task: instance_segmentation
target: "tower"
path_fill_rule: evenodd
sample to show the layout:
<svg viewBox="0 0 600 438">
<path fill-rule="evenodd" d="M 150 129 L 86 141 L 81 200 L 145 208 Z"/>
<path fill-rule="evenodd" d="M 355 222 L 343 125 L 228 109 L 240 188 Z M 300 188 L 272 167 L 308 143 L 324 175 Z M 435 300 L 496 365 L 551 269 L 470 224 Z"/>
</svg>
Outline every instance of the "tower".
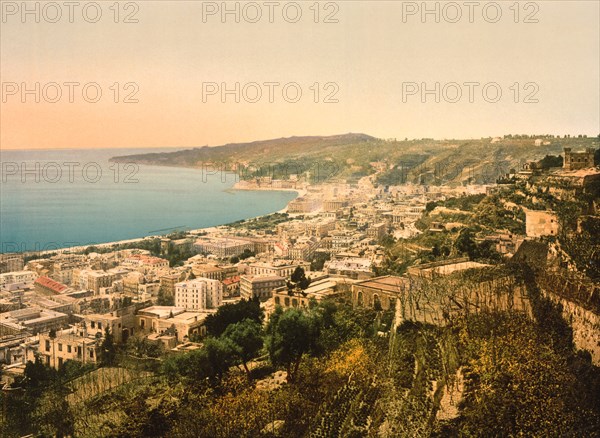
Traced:
<svg viewBox="0 0 600 438">
<path fill-rule="evenodd" d="M 563 169 L 568 170 L 575 170 L 589 168 L 594 167 L 594 158 L 595 150 L 589 147 L 583 152 L 572 152 L 572 148 L 564 148 L 564 155 Z"/>
</svg>

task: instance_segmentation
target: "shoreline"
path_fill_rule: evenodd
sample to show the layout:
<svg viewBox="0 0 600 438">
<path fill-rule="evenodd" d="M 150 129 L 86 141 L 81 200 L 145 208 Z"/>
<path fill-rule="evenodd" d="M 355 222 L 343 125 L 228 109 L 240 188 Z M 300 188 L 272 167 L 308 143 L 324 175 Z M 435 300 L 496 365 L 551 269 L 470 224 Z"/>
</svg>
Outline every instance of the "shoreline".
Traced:
<svg viewBox="0 0 600 438">
<path fill-rule="evenodd" d="M 91 243 L 86 245 L 72 246 L 68 246 L 61 248 L 43 250 L 25 251 L 6 253 L 0 253 L 1 254 L 21 254 L 25 256 L 73 253 L 80 253 L 89 247 L 105 248 L 113 246 L 139 242 L 149 239 L 165 236 L 165 234 L 157 234 L 147 236 L 108 242 L 96 243 Z M 252 217 L 241 219 L 245 221 L 258 219 L 276 213 L 287 213 L 289 203 L 307 193 L 306 189 L 277 188 L 265 187 L 248 187 L 240 186 L 240 180 L 231 187 L 222 192 L 235 191 L 271 191 L 294 192 L 298 195 L 288 202 L 285 207 L 279 210 Z M 207 232 L 215 232 L 221 227 L 229 225 L 229 223 L 220 224 L 196 229 L 190 229 L 185 233 L 192 234 Z"/>
<path fill-rule="evenodd" d="M 229 190 L 232 191 L 273 191 L 290 192 L 294 192 L 298 195 L 296 197 L 288 202 L 285 207 L 273 213 L 287 213 L 288 207 L 290 202 L 303 196 L 307 195 L 307 190 L 304 188 L 300 189 L 296 188 L 283 188 L 261 187 L 248 187 L 241 183 L 245 181 L 240 180 L 233 185 Z M 246 220 L 254 219 L 266 216 L 267 214 L 263 215 L 257 216 Z"/>
</svg>

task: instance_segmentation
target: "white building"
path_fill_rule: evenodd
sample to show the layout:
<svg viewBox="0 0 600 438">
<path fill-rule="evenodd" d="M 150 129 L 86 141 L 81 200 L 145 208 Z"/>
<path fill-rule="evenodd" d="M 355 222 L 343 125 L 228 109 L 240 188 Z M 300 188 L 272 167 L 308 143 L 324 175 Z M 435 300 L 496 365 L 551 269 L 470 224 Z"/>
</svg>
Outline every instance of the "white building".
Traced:
<svg viewBox="0 0 600 438">
<path fill-rule="evenodd" d="M 223 297 L 223 284 L 219 281 L 206 278 L 199 278 L 197 279 L 182 282 L 175 284 L 175 306 L 184 308 L 188 310 L 201 310 L 220 307 L 222 303 Z"/>
<path fill-rule="evenodd" d="M 6 285 L 24 283 L 30 283 L 34 281 L 38 276 L 36 272 L 30 271 L 16 271 L 0 274 L 0 288 Z"/>
<path fill-rule="evenodd" d="M 310 263 L 302 261 L 282 260 L 278 260 L 271 262 L 257 262 L 249 265 L 246 271 L 246 274 L 253 275 L 267 275 L 285 277 L 290 277 L 297 267 L 301 267 L 307 272 L 310 268 Z"/>
</svg>

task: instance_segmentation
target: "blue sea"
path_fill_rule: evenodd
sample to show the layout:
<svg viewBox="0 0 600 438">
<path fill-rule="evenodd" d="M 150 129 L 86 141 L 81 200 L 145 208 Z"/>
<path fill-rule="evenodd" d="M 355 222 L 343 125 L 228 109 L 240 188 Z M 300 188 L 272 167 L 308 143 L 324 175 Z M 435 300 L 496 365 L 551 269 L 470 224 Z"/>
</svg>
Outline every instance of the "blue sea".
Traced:
<svg viewBox="0 0 600 438">
<path fill-rule="evenodd" d="M 166 234 L 174 230 L 185 230 L 215 226 L 274 212 L 283 208 L 297 195 L 293 192 L 277 191 L 236 191 L 230 189 L 236 181 L 235 175 L 208 170 L 139 165 L 108 162 L 111 157 L 140 153 L 171 151 L 175 149 L 96 149 L 92 150 L 30 150 L 24 151 L 4 150 L 0 152 L 0 252 L 40 251 Z"/>
</svg>

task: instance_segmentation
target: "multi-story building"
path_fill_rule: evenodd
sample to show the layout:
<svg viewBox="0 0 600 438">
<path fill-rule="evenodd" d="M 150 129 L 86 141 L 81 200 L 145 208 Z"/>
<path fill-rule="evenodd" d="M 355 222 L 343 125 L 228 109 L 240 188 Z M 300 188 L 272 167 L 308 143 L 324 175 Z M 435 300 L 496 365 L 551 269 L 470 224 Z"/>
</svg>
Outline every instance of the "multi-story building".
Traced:
<svg viewBox="0 0 600 438">
<path fill-rule="evenodd" d="M 26 309 L 14 310 L 0 314 L 0 337 L 10 335 L 17 335 L 23 333 L 29 333 L 34 335 L 38 333 L 65 327 L 68 325 L 68 315 L 63 313 L 38 307 L 31 307 Z"/>
<path fill-rule="evenodd" d="M 563 169 L 568 170 L 575 170 L 594 167 L 594 162 L 595 148 L 588 148 L 583 152 L 572 152 L 572 148 L 564 148 L 564 154 Z"/>
<path fill-rule="evenodd" d="M 197 311 L 186 311 L 184 308 L 175 306 L 152 306 L 147 308 L 139 310 L 136 316 L 136 330 L 145 333 L 152 333 L 163 334 L 171 332 L 175 335 L 178 342 L 183 342 L 193 335 L 203 335 L 207 332 L 204 326 L 204 322 L 207 316 L 215 312 L 215 310 L 210 310 L 201 312 Z"/>
<path fill-rule="evenodd" d="M 193 274 L 197 277 L 201 277 L 216 280 L 222 281 L 225 277 L 226 273 L 225 269 L 215 265 L 206 263 L 192 265 L 192 270 Z"/>
<path fill-rule="evenodd" d="M 273 290 L 286 284 L 285 278 L 274 275 L 244 275 L 240 277 L 240 296 L 245 299 L 251 299 L 257 297 L 262 301 L 265 301 L 271 298 Z"/>
<path fill-rule="evenodd" d="M 387 232 L 387 225 L 384 223 L 377 223 L 379 224 L 374 224 L 369 227 L 367 231 L 367 235 L 373 239 L 375 240 L 379 240 L 383 238 L 386 234 Z"/>
<path fill-rule="evenodd" d="M 0 274 L 0 288 L 1 288 L 7 285 L 16 284 L 21 284 L 34 282 L 37 277 L 37 273 L 30 271 L 14 271 L 16 272 L 11 272 Z"/>
<path fill-rule="evenodd" d="M 374 275 L 371 268 L 372 267 L 372 263 L 370 259 L 362 258 L 344 258 L 340 260 L 333 260 L 325 262 L 324 270 L 327 274 L 331 275 L 347 277 L 353 279 L 365 279 L 373 277 Z"/>
<path fill-rule="evenodd" d="M 308 213 L 312 212 L 316 210 L 321 207 L 321 202 L 316 198 L 306 196 L 295 199 L 288 204 L 288 213 Z"/>
<path fill-rule="evenodd" d="M 158 296 L 160 289 L 160 282 L 152 282 L 150 283 L 143 283 L 138 286 L 138 297 L 144 300 L 151 299 L 149 298 Z"/>
<path fill-rule="evenodd" d="M 10 272 L 23 270 L 24 266 L 24 258 L 22 254 L 0 254 L 0 274 Z"/>
<path fill-rule="evenodd" d="M 240 275 L 235 275 L 237 276 L 230 277 L 223 280 L 224 292 L 224 297 L 234 297 L 240 295 Z"/>
<path fill-rule="evenodd" d="M 104 336 L 105 330 L 108 328 L 116 343 L 125 343 L 129 337 L 134 334 L 136 323 L 136 311 L 144 304 L 138 304 L 125 307 L 108 313 L 98 314 L 88 314 L 83 316 L 83 320 L 88 334 L 98 337 Z"/>
<path fill-rule="evenodd" d="M 343 209 L 344 208 L 348 206 L 348 202 L 345 200 L 328 199 L 323 201 L 323 210 L 327 212 L 332 212 Z"/>
<path fill-rule="evenodd" d="M 425 210 L 425 205 L 406 205 L 404 206 L 400 206 L 394 209 L 391 213 L 391 218 L 393 223 L 408 223 L 415 222 L 420 219 L 422 215 Z"/>
<path fill-rule="evenodd" d="M 34 282 L 34 288 L 35 292 L 41 295 L 45 295 L 50 296 L 65 293 L 72 291 L 67 286 L 51 279 L 48 277 L 42 276 L 37 278 Z"/>
<path fill-rule="evenodd" d="M 35 353 L 41 355 L 43 363 L 58 370 L 67 360 L 69 360 L 85 363 L 97 363 L 100 349 L 100 339 L 86 334 L 84 329 L 78 329 L 76 333 L 73 330 L 58 332 L 54 338 L 49 333 L 39 334 L 39 345 L 37 349 L 29 348 L 27 352 L 27 360 L 35 361 Z"/>
<path fill-rule="evenodd" d="M 87 260 L 85 256 L 63 255 L 57 260 L 53 262 L 51 278 L 54 280 L 67 285 L 72 285 L 73 277 L 73 271 L 76 269 L 84 269 L 87 264 Z"/>
<path fill-rule="evenodd" d="M 145 277 L 141 272 L 135 271 L 129 273 L 122 278 L 123 289 L 123 293 L 129 296 L 137 296 L 139 291 L 139 286 L 145 282 Z"/>
<path fill-rule="evenodd" d="M 307 261 L 313 258 L 314 253 L 319 246 L 319 243 L 315 237 L 304 237 L 298 239 L 296 243 L 289 247 L 288 251 L 288 255 L 291 259 L 296 260 L 302 260 Z"/>
<path fill-rule="evenodd" d="M 159 277 L 160 291 L 167 297 L 175 297 L 175 285 L 179 282 L 184 279 L 185 275 L 182 271 L 181 273 L 177 273 L 165 275 Z"/>
<path fill-rule="evenodd" d="M 256 250 L 253 242 L 239 238 L 229 237 L 201 237 L 195 242 L 194 247 L 198 253 L 212 254 L 221 258 L 237 256 L 242 254 L 245 250 L 252 251 Z"/>
<path fill-rule="evenodd" d="M 293 261 L 289 260 L 278 260 L 271 263 L 259 262 L 250 264 L 245 272 L 250 275 L 273 275 L 283 277 L 290 277 L 297 267 L 301 267 L 306 271 L 310 269 L 310 263 L 300 260 Z"/>
<path fill-rule="evenodd" d="M 361 236 L 357 234 L 350 231 L 338 230 L 339 231 L 332 232 L 329 237 L 331 238 L 331 251 L 336 252 L 344 251 L 352 247 L 356 243 L 361 240 Z"/>
<path fill-rule="evenodd" d="M 175 284 L 175 306 L 184 308 L 187 310 L 202 310 L 219 307 L 222 303 L 223 297 L 223 284 L 218 280 L 214 280 L 206 278 L 199 278 L 182 282 Z"/>
<path fill-rule="evenodd" d="M 128 267 L 136 270 L 143 273 L 147 273 L 151 270 L 161 269 L 165 269 L 169 267 L 169 261 L 165 259 L 157 257 L 145 255 L 146 254 L 134 254 L 125 259 L 121 262 L 122 266 Z"/>
<path fill-rule="evenodd" d="M 80 270 L 76 268 L 73 272 L 73 282 L 74 286 L 82 290 L 93 290 L 97 295 L 101 289 L 99 288 L 110 287 L 113 281 L 116 279 L 114 275 L 109 272 L 86 269 Z"/>
</svg>

